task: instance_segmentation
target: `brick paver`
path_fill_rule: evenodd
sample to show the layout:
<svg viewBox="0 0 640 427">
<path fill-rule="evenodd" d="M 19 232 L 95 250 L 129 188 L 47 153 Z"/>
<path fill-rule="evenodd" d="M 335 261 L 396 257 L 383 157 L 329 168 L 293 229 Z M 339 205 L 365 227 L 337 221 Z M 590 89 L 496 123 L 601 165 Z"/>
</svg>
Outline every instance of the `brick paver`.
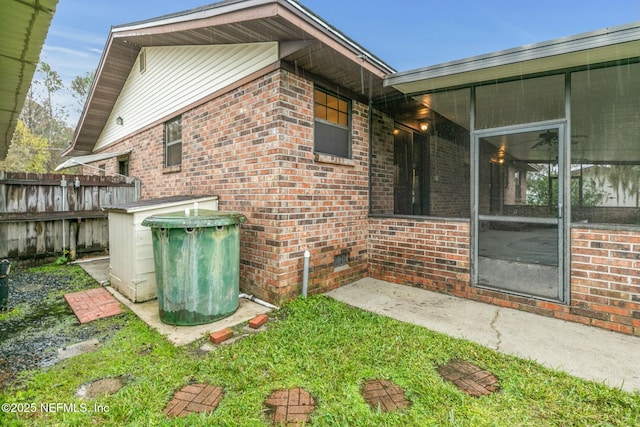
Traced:
<svg viewBox="0 0 640 427">
<path fill-rule="evenodd" d="M 86 323 L 101 318 L 109 317 L 123 312 L 118 301 L 104 288 L 95 288 L 64 295 L 64 297 L 81 324 Z"/>
<path fill-rule="evenodd" d="M 264 314 L 260 314 L 249 321 L 248 326 L 253 329 L 257 329 L 259 328 L 268 321 L 268 315 Z"/>
<path fill-rule="evenodd" d="M 310 421 L 310 416 L 315 408 L 315 400 L 308 392 L 301 388 L 295 388 L 291 389 L 274 391 L 265 401 L 265 405 L 270 409 L 272 422 L 276 425 L 297 426 Z"/>
<path fill-rule="evenodd" d="M 374 409 L 379 409 L 383 412 L 387 412 L 403 408 L 411 403 L 405 398 L 403 389 L 394 383 L 390 381 L 382 379 L 374 379 L 372 380 L 367 380 L 364 385 L 362 390 L 362 394 L 366 402 Z"/>
<path fill-rule="evenodd" d="M 477 397 L 491 394 L 499 390 L 498 380 L 494 374 L 475 365 L 467 361 L 455 359 L 451 361 L 446 365 L 437 368 L 438 373 L 446 380 L 450 381 L 460 389 L 470 395 Z"/>
<path fill-rule="evenodd" d="M 232 330 L 228 328 L 223 329 L 210 334 L 210 341 L 214 343 L 215 344 L 219 344 L 231 338 L 234 334 Z"/>
<path fill-rule="evenodd" d="M 219 386 L 215 386 L 208 384 L 191 384 L 183 387 L 175 394 L 173 399 L 168 403 L 163 412 L 170 417 L 179 417 L 187 415 L 191 413 L 208 412 L 214 411 L 218 406 L 223 396 L 224 392 L 223 388 Z"/>
</svg>

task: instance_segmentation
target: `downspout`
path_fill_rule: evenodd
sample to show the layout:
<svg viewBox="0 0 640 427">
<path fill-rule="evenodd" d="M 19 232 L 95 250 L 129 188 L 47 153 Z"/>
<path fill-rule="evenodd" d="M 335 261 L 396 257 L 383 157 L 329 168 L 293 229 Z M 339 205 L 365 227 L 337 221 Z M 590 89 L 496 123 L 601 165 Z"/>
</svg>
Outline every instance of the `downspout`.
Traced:
<svg viewBox="0 0 640 427">
<path fill-rule="evenodd" d="M 307 296 L 308 282 L 309 262 L 310 258 L 310 254 L 309 250 L 305 250 L 304 255 L 303 279 L 302 288 L 302 295 L 305 299 Z"/>
</svg>

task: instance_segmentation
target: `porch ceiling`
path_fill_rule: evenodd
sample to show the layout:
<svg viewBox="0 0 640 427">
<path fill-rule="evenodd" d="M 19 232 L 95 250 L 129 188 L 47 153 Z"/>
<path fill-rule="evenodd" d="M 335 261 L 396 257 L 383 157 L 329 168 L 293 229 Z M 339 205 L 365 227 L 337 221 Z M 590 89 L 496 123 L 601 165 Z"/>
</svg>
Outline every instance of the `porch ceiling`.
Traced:
<svg viewBox="0 0 640 427">
<path fill-rule="evenodd" d="M 73 140 L 65 155 L 87 154 L 92 150 L 120 93 L 141 48 L 151 46 L 197 45 L 248 43 L 280 41 L 280 59 L 303 74 L 314 76 L 339 85 L 357 94 L 374 97 L 397 92 L 392 88 L 383 86 L 383 77 L 394 70 L 294 0 L 227 0 L 221 2 L 171 15 L 112 28 L 103 53 L 94 84 L 79 123 Z"/>
<path fill-rule="evenodd" d="M 385 78 L 384 86 L 393 87 L 406 94 L 417 94 L 442 89 L 462 86 L 531 74 L 541 73 L 593 64 L 626 59 L 640 56 L 640 23 L 633 23 L 554 40 L 460 60 L 390 75 Z"/>
<path fill-rule="evenodd" d="M 530 113 L 528 109 L 513 109 L 514 101 L 520 98 L 527 86 L 528 100 L 538 116 L 548 120 L 564 117 L 564 80 L 558 72 L 581 69 L 598 64 L 629 61 L 621 75 L 600 74 L 592 67 L 590 85 L 580 84 L 580 73 L 572 73 L 571 99 L 591 99 L 606 100 L 615 98 L 615 108 L 604 109 L 599 102 L 572 102 L 571 139 L 572 162 L 612 164 L 637 163 L 640 153 L 636 138 L 640 131 L 640 123 L 637 119 L 638 97 L 640 82 L 637 72 L 640 59 L 640 22 L 493 53 L 443 64 L 390 75 L 385 78 L 384 84 L 397 89 L 405 95 L 389 102 L 397 121 L 410 123 L 429 118 L 433 111 L 465 129 L 471 129 L 471 90 L 444 90 L 478 85 L 475 93 L 482 101 L 476 104 L 476 125 L 478 129 L 516 123 L 526 123 Z M 508 154 L 521 160 L 542 161 L 541 153 L 533 148 L 539 142 L 538 138 L 532 138 L 526 143 L 513 141 L 507 149 Z M 500 86 L 500 96 L 490 96 L 491 86 L 482 86 L 488 83 L 493 84 L 501 80 L 509 81 Z M 523 76 L 547 75 L 547 77 L 521 81 Z M 605 141 L 616 141 L 616 150 L 612 149 Z M 486 123 L 488 112 L 493 112 L 495 118 Z M 617 85 L 624 76 L 624 91 Z"/>
</svg>

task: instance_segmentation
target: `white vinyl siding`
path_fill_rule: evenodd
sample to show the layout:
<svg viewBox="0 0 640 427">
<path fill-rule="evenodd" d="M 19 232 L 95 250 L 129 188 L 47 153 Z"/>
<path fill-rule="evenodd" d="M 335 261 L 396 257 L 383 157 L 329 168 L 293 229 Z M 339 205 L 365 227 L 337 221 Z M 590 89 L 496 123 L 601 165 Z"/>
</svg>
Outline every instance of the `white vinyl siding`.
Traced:
<svg viewBox="0 0 640 427">
<path fill-rule="evenodd" d="M 278 42 L 228 45 L 145 47 L 146 67 L 144 74 L 139 72 L 139 57 L 134 65 L 94 149 L 98 150 L 121 138 L 169 115 L 277 61 L 278 57 Z M 123 117 L 123 125 L 117 125 L 116 117 Z"/>
</svg>

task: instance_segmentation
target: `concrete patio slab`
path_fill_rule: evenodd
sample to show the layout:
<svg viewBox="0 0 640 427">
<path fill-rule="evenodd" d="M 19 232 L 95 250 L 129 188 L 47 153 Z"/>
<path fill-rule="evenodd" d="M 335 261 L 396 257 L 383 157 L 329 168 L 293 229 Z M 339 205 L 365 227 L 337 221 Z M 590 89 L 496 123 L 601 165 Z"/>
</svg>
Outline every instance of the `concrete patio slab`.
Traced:
<svg viewBox="0 0 640 427">
<path fill-rule="evenodd" d="M 603 383 L 629 391 L 640 390 L 640 337 L 626 335 L 584 325 L 459 298 L 407 286 L 394 284 L 370 278 L 366 278 L 331 291 L 327 295 L 356 307 L 414 324 L 458 338 L 467 339 L 503 353 L 534 360 L 549 368 L 563 371 L 578 377 Z"/>
<path fill-rule="evenodd" d="M 239 307 L 235 313 L 228 317 L 208 324 L 191 326 L 178 326 L 166 324 L 160 320 L 158 304 L 157 300 L 153 300 L 142 303 L 133 303 L 113 288 L 109 287 L 105 288 L 114 295 L 119 301 L 130 309 L 147 324 L 163 335 L 176 346 L 180 346 L 188 344 L 209 335 L 213 332 L 232 327 L 248 321 L 260 314 L 269 313 L 271 309 L 242 298 L 239 299 Z"/>
<path fill-rule="evenodd" d="M 228 317 L 208 324 L 192 326 L 177 326 L 165 324 L 160 319 L 157 299 L 141 303 L 134 303 L 110 286 L 104 287 L 120 302 L 126 306 L 146 323 L 163 335 L 176 346 L 185 345 L 207 336 L 213 332 L 247 322 L 259 315 L 269 313 L 272 309 L 243 298 L 239 298 L 239 307 L 235 313 Z M 87 273 L 100 283 L 104 284 L 108 283 L 109 258 L 99 258 L 78 263 Z"/>
<path fill-rule="evenodd" d="M 96 339 L 92 339 L 86 341 L 80 342 L 57 350 L 58 360 L 61 361 L 82 354 L 92 351 L 94 351 L 100 348 L 100 342 Z"/>
</svg>

